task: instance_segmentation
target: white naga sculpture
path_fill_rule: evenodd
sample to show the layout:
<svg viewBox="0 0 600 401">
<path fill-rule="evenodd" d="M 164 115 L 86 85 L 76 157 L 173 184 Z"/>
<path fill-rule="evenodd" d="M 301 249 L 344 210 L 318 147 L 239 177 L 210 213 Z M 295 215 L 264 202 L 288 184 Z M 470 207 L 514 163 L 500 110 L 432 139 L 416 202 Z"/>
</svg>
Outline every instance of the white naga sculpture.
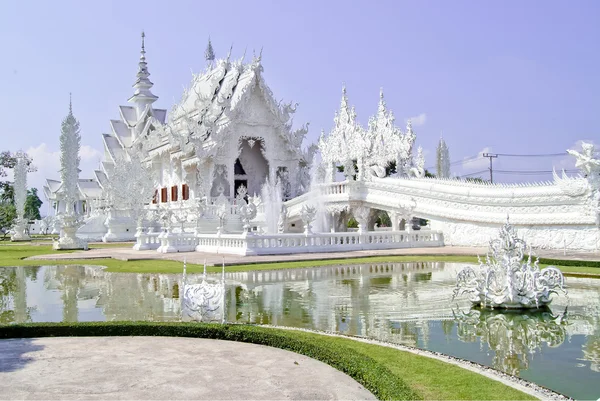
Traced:
<svg viewBox="0 0 600 401">
<path fill-rule="evenodd" d="M 27 196 L 27 175 L 31 161 L 24 152 L 18 152 L 16 155 L 16 163 L 14 169 L 14 196 L 17 218 L 14 226 L 13 227 L 13 233 L 11 236 L 11 241 L 28 241 L 30 238 L 27 232 L 28 225 L 28 221 L 24 216 L 25 204 Z"/>
<path fill-rule="evenodd" d="M 225 271 L 223 262 L 221 280 L 216 282 L 208 282 L 206 271 L 206 260 L 204 264 L 204 271 L 201 283 L 195 284 L 187 284 L 186 263 L 184 260 L 182 291 L 181 300 L 182 298 L 182 320 L 189 320 L 201 322 L 220 322 L 224 323 L 225 319 Z"/>
<path fill-rule="evenodd" d="M 563 275 L 560 270 L 552 266 L 540 270 L 537 259 L 532 265 L 530 254 L 526 262 L 522 262 L 527 243 L 521 239 L 517 238 L 516 232 L 507 220 L 506 224 L 500 229 L 500 238 L 490 241 L 491 258 L 487 255 L 485 263 L 481 262 L 479 268 L 466 267 L 458 273 L 454 297 L 466 293 L 470 294 L 469 300 L 475 305 L 487 308 L 526 309 L 540 308 L 551 303 L 551 294 L 560 291 L 565 292 Z"/>
<path fill-rule="evenodd" d="M 58 216 L 61 228 L 59 240 L 53 243 L 53 249 L 87 249 L 87 242 L 77 237 L 76 233 L 79 227 L 83 226 L 83 217 L 79 210 L 75 209 L 76 202 L 79 200 L 78 192 L 79 168 L 80 159 L 79 154 L 81 138 L 79 127 L 79 123 L 74 116 L 72 110 L 72 103 L 70 100 L 69 107 L 69 113 L 62 123 L 60 139 L 61 186 L 58 192 L 58 196 L 65 204 L 65 211 Z"/>
</svg>

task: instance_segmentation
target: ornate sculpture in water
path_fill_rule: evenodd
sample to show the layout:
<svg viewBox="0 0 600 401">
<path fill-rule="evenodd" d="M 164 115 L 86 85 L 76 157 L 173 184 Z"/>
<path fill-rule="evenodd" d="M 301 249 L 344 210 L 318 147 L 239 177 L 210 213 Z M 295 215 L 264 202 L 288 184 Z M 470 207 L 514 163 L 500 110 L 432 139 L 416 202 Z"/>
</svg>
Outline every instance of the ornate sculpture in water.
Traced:
<svg viewBox="0 0 600 401">
<path fill-rule="evenodd" d="M 470 301 L 475 305 L 487 308 L 525 309 L 539 308 L 551 303 L 551 294 L 560 291 L 566 293 L 563 274 L 560 270 L 552 266 L 540 270 L 537 259 L 532 265 L 530 253 L 527 260 L 523 261 L 526 242 L 518 238 L 516 232 L 507 219 L 507 223 L 500 229 L 500 237 L 489 242 L 492 255 L 487 254 L 485 264 L 480 260 L 479 268 L 466 267 L 458 273 L 454 297 L 466 293 L 470 294 Z"/>
</svg>

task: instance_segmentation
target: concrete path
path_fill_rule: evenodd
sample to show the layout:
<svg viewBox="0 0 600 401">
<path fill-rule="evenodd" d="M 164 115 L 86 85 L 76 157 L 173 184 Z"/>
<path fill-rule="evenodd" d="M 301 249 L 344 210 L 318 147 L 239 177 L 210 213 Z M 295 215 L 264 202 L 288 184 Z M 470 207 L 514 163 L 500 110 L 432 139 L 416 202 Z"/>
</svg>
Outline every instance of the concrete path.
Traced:
<svg viewBox="0 0 600 401">
<path fill-rule="evenodd" d="M 447 246 L 436 248 L 414 248 L 390 250 L 378 250 L 324 253 L 295 254 L 285 255 L 245 256 L 214 254 L 216 253 L 191 252 L 163 254 L 152 250 L 142 251 L 135 251 L 129 247 L 115 248 L 92 249 L 88 251 L 79 251 L 72 253 L 60 253 L 34 256 L 26 259 L 31 260 L 91 259 L 104 258 L 111 258 L 130 261 L 149 259 L 175 260 L 182 262 L 185 258 L 188 263 L 203 264 L 205 259 L 208 266 L 219 265 L 224 261 L 226 265 L 313 260 L 355 258 L 369 256 L 381 256 L 438 255 L 442 256 L 451 255 L 485 255 L 489 249 L 482 247 L 453 247 Z M 600 261 L 600 253 L 573 252 L 569 251 L 564 255 L 562 251 L 540 250 L 534 250 L 538 257 L 594 261 Z"/>
<path fill-rule="evenodd" d="M 289 399 L 308 400 L 375 400 L 374 396 L 350 377 L 319 361 L 287 351 L 253 344 L 204 339 L 161 337 L 74 337 L 0 340 L 0 399 L 128 399 L 175 400 L 179 399 L 258 400 Z"/>
</svg>

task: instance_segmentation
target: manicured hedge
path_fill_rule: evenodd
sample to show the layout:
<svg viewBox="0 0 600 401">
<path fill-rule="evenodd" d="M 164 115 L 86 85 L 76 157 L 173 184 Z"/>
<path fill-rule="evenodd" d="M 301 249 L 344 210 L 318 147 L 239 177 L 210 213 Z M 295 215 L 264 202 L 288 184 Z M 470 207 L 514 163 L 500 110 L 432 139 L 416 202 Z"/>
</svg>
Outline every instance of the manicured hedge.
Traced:
<svg viewBox="0 0 600 401">
<path fill-rule="evenodd" d="M 380 399 L 411 400 L 422 399 L 422 396 L 410 388 L 403 379 L 393 374 L 387 367 L 368 356 L 344 346 L 344 341 L 328 341 L 325 345 L 323 339 L 330 339 L 316 334 L 267 328 L 247 325 L 228 325 L 184 323 L 124 322 L 92 322 L 88 323 L 40 323 L 0 326 L 0 339 L 15 338 L 86 336 L 155 336 L 190 337 L 238 341 L 269 346 L 291 351 L 319 360 L 349 375 Z"/>
<path fill-rule="evenodd" d="M 567 266 L 582 266 L 589 267 L 600 268 L 600 261 L 576 260 L 555 259 L 545 258 L 539 258 L 539 263 L 548 265 Z"/>
</svg>

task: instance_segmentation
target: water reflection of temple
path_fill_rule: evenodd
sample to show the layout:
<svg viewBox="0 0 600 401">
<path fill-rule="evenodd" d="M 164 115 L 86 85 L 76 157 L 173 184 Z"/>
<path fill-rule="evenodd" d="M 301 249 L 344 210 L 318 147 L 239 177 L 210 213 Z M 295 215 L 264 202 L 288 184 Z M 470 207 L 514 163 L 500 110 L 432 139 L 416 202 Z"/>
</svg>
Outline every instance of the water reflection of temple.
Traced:
<svg viewBox="0 0 600 401">
<path fill-rule="evenodd" d="M 487 335 L 480 329 L 471 336 L 455 322 L 452 309 L 457 305 L 450 302 L 458 265 L 438 263 L 388 263 L 272 271 L 255 271 L 226 274 L 226 321 L 261 323 L 318 329 L 371 337 L 398 343 L 427 347 L 431 335 L 442 332 L 448 339 L 455 338 L 455 330 L 463 340 L 495 343 L 499 352 L 494 351 L 498 364 L 509 364 L 506 370 L 523 368 L 527 363 L 498 347 L 506 342 L 501 334 L 502 323 L 487 324 Z M 0 323 L 17 323 L 31 321 L 152 320 L 178 320 L 181 314 L 179 295 L 182 275 L 109 273 L 94 267 L 59 266 L 55 267 L 16 267 L 0 268 Z M 595 373 L 600 368 L 600 294 L 597 283 L 586 279 L 569 278 L 569 298 L 558 296 L 551 305 L 554 315 L 568 306 L 567 324 L 563 328 L 567 339 L 574 336 L 585 336 L 578 358 Z M 527 336 L 516 338 L 526 347 L 532 346 L 524 338 L 531 338 L 531 328 L 523 323 L 503 325 L 514 332 L 517 326 L 525 329 Z M 199 275 L 188 275 L 188 282 L 193 283 Z M 457 306 L 468 309 L 469 302 Z M 521 346 L 512 344 L 514 351 Z"/>
<path fill-rule="evenodd" d="M 554 315 L 551 310 L 521 311 L 505 311 L 481 309 L 472 309 L 468 313 L 457 311 L 458 328 L 457 333 L 460 340 L 467 342 L 479 341 L 494 351 L 493 367 L 516 376 L 524 369 L 529 367 L 530 360 L 535 353 L 541 351 L 542 345 L 556 347 L 562 344 L 567 337 L 567 311 L 561 314 Z"/>
<path fill-rule="evenodd" d="M 333 266 L 316 269 L 301 269 L 274 271 L 255 271 L 226 274 L 230 283 L 238 282 L 230 300 L 238 305 L 234 312 L 230 309 L 229 320 L 305 327 L 371 337 L 416 345 L 419 337 L 426 343 L 430 320 L 452 319 L 452 313 L 444 296 L 451 297 L 451 289 L 446 285 L 452 282 L 452 276 L 443 272 L 443 263 L 384 263 L 346 266 Z"/>
</svg>

